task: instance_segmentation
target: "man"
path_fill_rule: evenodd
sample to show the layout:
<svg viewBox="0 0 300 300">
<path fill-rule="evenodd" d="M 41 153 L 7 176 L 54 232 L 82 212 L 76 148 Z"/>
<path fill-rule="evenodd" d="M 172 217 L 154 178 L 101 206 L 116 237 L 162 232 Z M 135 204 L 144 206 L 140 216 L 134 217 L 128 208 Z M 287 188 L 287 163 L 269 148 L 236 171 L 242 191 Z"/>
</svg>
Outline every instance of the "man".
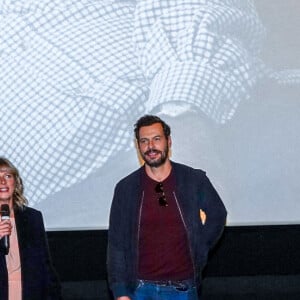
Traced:
<svg viewBox="0 0 300 300">
<path fill-rule="evenodd" d="M 226 217 L 226 210 L 219 196 L 203 171 L 171 161 L 168 156 L 171 145 L 170 127 L 157 116 L 145 115 L 139 119 L 135 125 L 135 136 L 140 155 L 146 164 L 120 181 L 116 186 L 111 208 L 108 241 L 108 268 L 109 282 L 115 298 L 119 300 L 140 300 L 145 299 L 152 300 L 156 299 L 177 300 L 198 299 L 201 282 L 201 272 L 206 263 L 208 253 L 219 238 L 224 228 Z"/>
</svg>

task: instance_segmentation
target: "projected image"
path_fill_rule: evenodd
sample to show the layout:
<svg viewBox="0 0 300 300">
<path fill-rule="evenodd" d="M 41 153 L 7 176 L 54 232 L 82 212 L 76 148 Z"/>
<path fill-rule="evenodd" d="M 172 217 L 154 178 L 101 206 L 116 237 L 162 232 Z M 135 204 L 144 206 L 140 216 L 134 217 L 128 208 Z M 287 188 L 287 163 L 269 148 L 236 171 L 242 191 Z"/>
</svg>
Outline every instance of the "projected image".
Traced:
<svg viewBox="0 0 300 300">
<path fill-rule="evenodd" d="M 300 147 L 298 140 L 300 105 L 297 100 L 300 84 L 300 68 L 293 45 L 280 44 L 282 55 L 288 56 L 292 61 L 281 61 L 277 52 L 272 61 L 272 23 L 264 21 L 273 15 L 267 9 L 275 4 L 270 0 L 262 1 L 265 5 L 250 1 L 225 0 L 162 1 L 150 0 L 125 1 L 19 0 L 0 3 L 0 44 L 1 152 L 17 166 L 24 178 L 25 193 L 31 205 L 42 210 L 48 229 L 75 228 L 106 228 L 114 186 L 119 179 L 140 166 L 134 146 L 133 125 L 140 116 L 146 113 L 162 115 L 172 128 L 173 146 L 172 159 L 206 170 L 228 209 L 228 224 L 287 223 L 300 221 L 299 186 L 296 180 L 300 170 L 298 155 Z M 299 5 L 290 0 L 285 5 Z M 283 20 L 290 23 L 290 17 Z"/>
</svg>

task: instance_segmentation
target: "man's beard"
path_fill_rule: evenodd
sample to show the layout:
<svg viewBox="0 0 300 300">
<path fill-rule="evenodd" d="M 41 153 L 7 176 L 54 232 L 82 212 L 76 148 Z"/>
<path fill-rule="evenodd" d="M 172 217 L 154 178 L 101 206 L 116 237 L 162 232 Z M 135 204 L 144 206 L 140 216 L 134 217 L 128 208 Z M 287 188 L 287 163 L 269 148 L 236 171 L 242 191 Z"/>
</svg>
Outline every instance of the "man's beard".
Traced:
<svg viewBox="0 0 300 300">
<path fill-rule="evenodd" d="M 145 164 L 151 167 L 155 167 L 156 168 L 163 165 L 166 161 L 168 157 L 169 148 L 168 145 L 167 145 L 164 150 L 165 151 L 160 151 L 155 149 L 151 149 L 145 152 L 146 153 L 141 153 L 141 155 L 143 159 L 145 162 Z M 160 157 L 155 160 L 152 160 L 147 157 L 147 154 L 152 152 L 159 153 L 161 154 Z"/>
</svg>

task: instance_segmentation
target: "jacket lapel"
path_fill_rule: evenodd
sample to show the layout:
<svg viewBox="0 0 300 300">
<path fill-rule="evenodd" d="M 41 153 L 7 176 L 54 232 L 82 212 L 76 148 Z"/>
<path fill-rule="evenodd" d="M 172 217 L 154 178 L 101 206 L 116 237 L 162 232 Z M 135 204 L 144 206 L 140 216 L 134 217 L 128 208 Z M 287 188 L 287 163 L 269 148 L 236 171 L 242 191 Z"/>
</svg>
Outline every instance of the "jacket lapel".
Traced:
<svg viewBox="0 0 300 300">
<path fill-rule="evenodd" d="M 28 217 L 26 211 L 26 207 L 24 208 L 16 208 L 14 212 L 15 216 L 15 220 L 17 229 L 17 233 L 19 246 L 20 251 L 26 247 L 27 240 L 28 242 L 30 237 L 26 236 L 29 231 L 27 228 L 29 224 L 28 223 Z"/>
</svg>

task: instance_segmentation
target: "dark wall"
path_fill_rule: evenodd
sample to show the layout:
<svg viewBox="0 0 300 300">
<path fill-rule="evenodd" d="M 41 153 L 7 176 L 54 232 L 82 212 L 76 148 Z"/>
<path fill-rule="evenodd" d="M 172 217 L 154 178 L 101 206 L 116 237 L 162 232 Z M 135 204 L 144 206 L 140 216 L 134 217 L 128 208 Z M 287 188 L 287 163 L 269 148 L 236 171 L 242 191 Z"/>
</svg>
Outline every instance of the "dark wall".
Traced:
<svg viewBox="0 0 300 300">
<path fill-rule="evenodd" d="M 94 280 L 106 280 L 106 258 L 107 236 L 107 230 L 88 230 L 86 231 L 52 231 L 47 233 L 52 259 L 61 281 L 71 281 Z"/>
<path fill-rule="evenodd" d="M 227 227 L 219 243 L 212 253 L 205 273 L 206 276 L 238 276 L 261 275 L 277 275 L 300 274 L 300 225 L 287 225 L 285 226 L 256 226 L 234 227 Z"/>
<path fill-rule="evenodd" d="M 300 225 L 273 225 L 271 226 L 254 226 L 226 227 L 222 238 L 210 255 L 208 264 L 204 272 L 205 283 L 207 296 L 205 299 L 235 299 L 234 289 L 237 289 L 237 299 L 280 299 L 270 296 L 277 288 L 281 291 L 276 293 L 276 297 L 280 295 L 281 299 L 300 299 Z M 106 262 L 107 230 L 90 230 L 88 231 L 70 231 L 48 232 L 49 245 L 55 267 L 63 284 L 69 282 L 75 283 L 106 281 Z M 287 295 L 292 288 L 294 297 L 290 294 L 284 298 L 283 292 Z M 241 289 L 245 289 L 244 296 L 249 298 L 243 298 Z M 262 294 L 261 298 L 258 297 L 258 293 Z M 82 299 L 95 299 L 86 297 Z M 81 299 L 74 297 L 69 299 Z"/>
</svg>

